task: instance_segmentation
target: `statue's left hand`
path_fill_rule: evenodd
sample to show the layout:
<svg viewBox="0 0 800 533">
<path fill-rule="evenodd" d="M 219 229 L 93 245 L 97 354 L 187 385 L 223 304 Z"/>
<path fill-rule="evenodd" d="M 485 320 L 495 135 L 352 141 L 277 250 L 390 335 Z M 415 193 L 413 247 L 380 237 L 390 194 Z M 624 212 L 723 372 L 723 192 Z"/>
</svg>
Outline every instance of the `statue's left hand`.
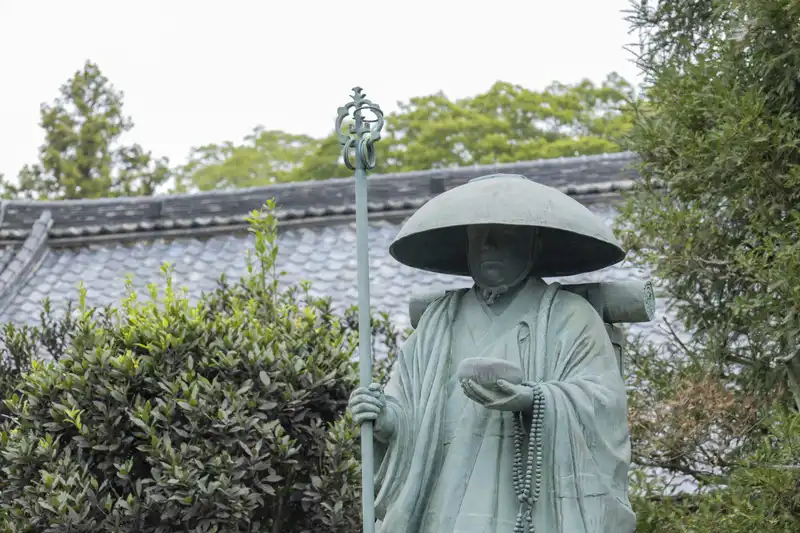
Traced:
<svg viewBox="0 0 800 533">
<path fill-rule="evenodd" d="M 501 411 L 524 412 L 530 411 L 533 405 L 534 393 L 533 389 L 525 385 L 516 385 L 504 380 L 498 380 L 495 388 L 484 387 L 473 380 L 468 379 L 461 381 L 462 389 L 467 397 L 489 409 Z"/>
</svg>

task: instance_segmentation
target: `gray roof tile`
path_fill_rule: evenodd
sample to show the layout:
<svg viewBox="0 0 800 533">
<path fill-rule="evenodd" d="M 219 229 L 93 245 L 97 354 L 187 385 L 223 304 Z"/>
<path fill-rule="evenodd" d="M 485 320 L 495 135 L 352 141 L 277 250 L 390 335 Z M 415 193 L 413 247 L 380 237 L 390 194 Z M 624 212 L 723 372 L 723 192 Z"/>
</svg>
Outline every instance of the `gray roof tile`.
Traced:
<svg viewBox="0 0 800 533">
<path fill-rule="evenodd" d="M 47 212 L 52 213 L 52 226 L 45 235 L 35 236 L 45 254 L 20 275 L 11 290 L 1 291 L 0 322 L 37 323 L 42 299 L 49 296 L 56 310 L 63 310 L 68 300 L 76 300 L 79 281 L 86 284 L 89 305 L 118 305 L 125 294 L 125 277 L 132 274 L 134 289 L 144 297 L 151 282 L 162 286 L 161 263 L 173 263 L 175 284 L 186 287 L 192 300 L 215 287 L 221 273 L 234 280 L 246 274 L 246 252 L 252 248 L 251 237 L 244 231 L 246 214 L 261 207 L 267 198 L 276 197 L 281 222 L 279 268 L 287 272 L 283 284 L 309 280 L 315 295 L 332 297 L 339 310 L 356 302 L 355 229 L 350 217 L 354 214 L 353 178 L 286 184 L 250 189 L 175 196 L 45 202 L 3 201 L 0 233 L 0 273 L 21 260 L 22 241 L 30 237 L 36 221 Z M 387 251 L 401 224 L 395 218 L 419 207 L 432 196 L 478 176 L 498 172 L 518 173 L 578 197 L 610 225 L 615 215 L 608 196 L 633 186 L 635 155 L 623 153 L 516 163 L 433 170 L 369 177 L 370 210 L 379 214 L 370 224 L 371 293 L 374 310 L 389 312 L 400 326 L 408 325 L 407 307 L 411 293 L 468 286 L 470 280 L 416 271 L 396 263 Z M 574 283 L 647 276 L 624 264 L 597 273 L 563 280 Z M 656 330 L 653 324 L 633 329 L 651 334 Z M 200 234 L 213 226 L 215 233 Z M 323 217 L 311 222 L 310 217 Z"/>
<path fill-rule="evenodd" d="M 0 225 L 0 239 L 11 240 L 24 239 L 34 221 L 47 209 L 52 213 L 54 225 L 50 232 L 52 237 L 63 238 L 159 230 L 204 228 L 242 223 L 247 213 L 262 206 L 266 198 L 276 198 L 280 217 L 287 220 L 354 213 L 354 178 L 328 180 L 277 184 L 272 186 L 186 195 L 58 201 L 49 202 L 27 201 L 6 201 L 2 203 L 3 215 Z M 522 174 L 540 183 L 561 189 L 569 195 L 605 194 L 628 188 L 636 176 L 634 164 L 637 160 L 632 153 L 617 153 L 501 164 L 441 169 L 371 176 L 368 183 L 370 212 L 383 212 L 417 208 L 433 195 L 462 184 L 478 176 L 499 172 Z"/>
<path fill-rule="evenodd" d="M 0 322 L 36 323 L 39 315 L 39 302 L 49 295 L 55 309 L 64 309 L 68 300 L 77 298 L 77 285 L 83 280 L 87 288 L 87 300 L 90 305 L 117 305 L 125 295 L 125 276 L 133 274 L 133 286 L 144 297 L 148 283 L 163 285 L 160 267 L 164 261 L 173 263 L 175 285 L 186 287 L 191 298 L 195 299 L 203 292 L 213 290 L 222 272 L 232 281 L 246 274 L 246 252 L 252 248 L 252 239 L 246 232 L 199 238 L 160 239 L 127 243 L 96 244 L 75 248 L 53 248 L 42 263 L 0 314 Z M 333 297 L 337 309 L 356 303 L 355 223 L 343 222 L 335 225 L 304 227 L 287 227 L 280 232 L 279 268 L 287 272 L 283 283 L 295 283 L 305 279 L 311 281 L 313 294 Z M 372 304 L 375 310 L 389 312 L 400 326 L 407 326 L 409 296 L 416 292 L 469 286 L 469 279 L 422 272 L 398 264 L 387 252 L 401 224 L 384 220 L 371 221 L 369 232 Z M 595 273 L 562 280 L 573 283 L 603 280 L 623 280 L 647 275 L 625 263 Z M 610 225 L 616 213 L 610 204 L 595 203 L 588 206 Z M 634 331 L 654 334 L 655 323 L 635 327 Z M 659 313 L 663 312 L 663 305 L 659 302 Z"/>
</svg>

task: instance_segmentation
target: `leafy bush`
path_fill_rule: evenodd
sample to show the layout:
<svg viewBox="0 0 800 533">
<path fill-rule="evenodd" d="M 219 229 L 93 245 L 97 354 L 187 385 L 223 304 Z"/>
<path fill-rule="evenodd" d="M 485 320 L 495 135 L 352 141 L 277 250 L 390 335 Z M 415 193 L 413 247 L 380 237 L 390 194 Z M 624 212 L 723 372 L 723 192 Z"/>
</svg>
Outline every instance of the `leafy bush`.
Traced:
<svg viewBox="0 0 800 533">
<path fill-rule="evenodd" d="M 43 357 L 57 362 L 65 352 L 71 334 L 75 328 L 75 321 L 72 315 L 72 304 L 68 303 L 67 307 L 62 317 L 56 317 L 48 300 L 46 300 L 42 308 L 38 327 L 32 327 L 27 325 L 19 326 L 13 323 L 8 323 L 0 327 L 0 399 L 8 398 L 15 392 L 22 375 L 30 370 L 32 361 Z M 0 401 L 0 416 L 6 412 L 5 405 Z"/>
<path fill-rule="evenodd" d="M 778 407 L 765 424 L 770 430 L 768 436 L 762 437 L 751 453 L 732 468 L 724 486 L 699 494 L 684 494 L 674 497 L 653 497 L 654 487 L 645 487 L 645 491 L 636 491 L 632 499 L 637 516 L 637 533 L 680 533 L 689 531 L 699 533 L 748 533 L 752 532 L 793 533 L 800 529 L 800 467 L 788 466 L 800 456 L 800 415 Z"/>
<path fill-rule="evenodd" d="M 360 470 L 357 461 L 357 429 L 343 413 L 357 376 L 353 355 L 357 342 L 357 322 L 352 308 L 342 320 L 333 313 L 330 300 L 311 297 L 307 283 L 279 291 L 275 263 L 277 253 L 275 220 L 269 208 L 251 219 L 256 245 L 248 276 L 234 285 L 222 278 L 218 289 L 191 306 L 185 294 L 174 287 L 167 267 L 163 294 L 152 285 L 149 299 L 141 302 L 133 290 L 119 308 L 89 309 L 82 290 L 65 349 L 54 362 L 33 361 L 6 402 L 9 413 L 0 430 L 0 530 L 7 532 L 162 532 L 181 531 L 204 532 L 350 532 L 358 529 Z M 385 317 L 374 321 L 375 336 L 392 356 L 397 346 L 397 335 Z M 29 353 L 43 339 L 42 330 L 27 330 Z"/>
<path fill-rule="evenodd" d="M 630 258 L 649 267 L 662 285 L 679 327 L 691 335 L 674 335 L 660 346 L 634 343 L 629 367 L 632 392 L 629 403 L 635 462 L 675 478 L 694 481 L 703 495 L 663 500 L 659 486 L 649 486 L 637 501 L 640 531 L 744 532 L 749 531 L 782 532 L 800 530 L 798 502 L 800 379 L 800 239 L 800 56 L 800 3 L 793 0 L 651 0 L 632 2 L 628 20 L 640 37 L 637 63 L 645 75 L 645 99 L 637 104 L 627 147 L 640 155 L 640 185 L 621 210 L 620 223 Z"/>
</svg>

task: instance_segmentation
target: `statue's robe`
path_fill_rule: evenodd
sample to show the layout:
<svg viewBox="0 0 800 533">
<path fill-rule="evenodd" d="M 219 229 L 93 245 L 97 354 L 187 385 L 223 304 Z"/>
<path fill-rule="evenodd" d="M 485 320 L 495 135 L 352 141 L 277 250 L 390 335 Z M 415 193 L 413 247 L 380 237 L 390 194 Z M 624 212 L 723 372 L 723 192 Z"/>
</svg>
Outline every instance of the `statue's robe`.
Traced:
<svg viewBox="0 0 800 533">
<path fill-rule="evenodd" d="M 520 505 L 513 490 L 513 413 L 490 410 L 465 397 L 455 377 L 460 360 L 473 357 L 498 357 L 519 363 L 529 380 L 540 382 L 546 402 L 542 435 L 542 492 L 532 514 L 536 533 L 633 533 L 636 521 L 627 496 L 630 449 L 625 386 L 609 339 L 599 314 L 583 298 L 533 278 L 505 300 L 488 307 L 475 289 L 451 293 L 431 304 L 401 351 L 386 389 L 387 407 L 394 422 L 394 433 L 385 435 L 376 427 L 376 511 L 381 533 L 512 533 Z"/>
</svg>

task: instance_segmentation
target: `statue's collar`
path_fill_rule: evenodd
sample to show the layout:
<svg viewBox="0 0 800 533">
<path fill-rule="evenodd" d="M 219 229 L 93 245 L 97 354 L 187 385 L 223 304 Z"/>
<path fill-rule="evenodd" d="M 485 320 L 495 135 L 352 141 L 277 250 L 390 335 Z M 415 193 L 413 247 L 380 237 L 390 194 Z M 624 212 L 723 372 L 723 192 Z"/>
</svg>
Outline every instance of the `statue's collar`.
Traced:
<svg viewBox="0 0 800 533">
<path fill-rule="evenodd" d="M 491 302 L 487 301 L 484 290 L 475 284 L 474 289 L 479 300 L 484 308 L 492 314 L 497 315 L 501 314 L 508 308 L 511 303 L 524 294 L 533 292 L 536 288 L 543 287 L 547 285 L 541 278 L 530 276 L 522 282 L 500 294 Z"/>
</svg>

